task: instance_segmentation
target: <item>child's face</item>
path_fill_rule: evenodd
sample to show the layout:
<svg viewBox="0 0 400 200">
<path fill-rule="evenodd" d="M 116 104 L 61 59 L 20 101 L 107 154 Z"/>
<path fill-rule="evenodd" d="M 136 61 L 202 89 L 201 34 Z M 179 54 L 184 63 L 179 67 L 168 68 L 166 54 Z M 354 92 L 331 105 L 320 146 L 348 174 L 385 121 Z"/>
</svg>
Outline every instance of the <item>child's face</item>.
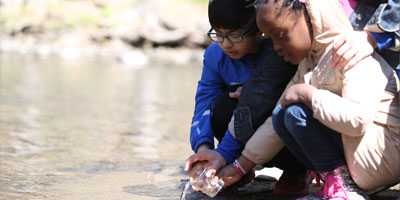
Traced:
<svg viewBox="0 0 400 200">
<path fill-rule="evenodd" d="M 219 46 L 223 49 L 223 51 L 233 59 L 239 59 L 248 54 L 254 53 L 258 50 L 259 42 L 258 37 L 261 36 L 261 33 L 257 34 L 248 34 L 243 36 L 243 38 L 242 42 L 238 43 L 231 43 L 226 37 L 222 42 L 218 42 Z M 225 34 L 237 33 L 239 34 L 244 32 L 247 31 L 243 29 L 233 30 L 219 28 L 215 28 L 216 33 L 222 34 L 227 35 Z"/>
<path fill-rule="evenodd" d="M 277 51 L 279 56 L 284 56 L 284 59 L 294 64 L 298 64 L 307 54 L 307 53 L 311 48 L 311 35 L 303 11 L 297 11 L 297 16 L 295 11 L 290 11 L 290 8 L 282 8 L 282 1 L 277 2 L 270 2 L 258 9 L 257 14 L 257 24 L 260 30 L 272 38 L 275 51 Z"/>
</svg>

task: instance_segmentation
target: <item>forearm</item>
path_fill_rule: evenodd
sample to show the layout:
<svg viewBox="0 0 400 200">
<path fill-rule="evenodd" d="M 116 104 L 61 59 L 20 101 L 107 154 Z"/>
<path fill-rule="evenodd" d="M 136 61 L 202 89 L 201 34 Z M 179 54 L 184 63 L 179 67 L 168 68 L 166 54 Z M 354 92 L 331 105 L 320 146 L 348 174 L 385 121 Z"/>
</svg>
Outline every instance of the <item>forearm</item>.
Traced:
<svg viewBox="0 0 400 200">
<path fill-rule="evenodd" d="M 345 88 L 343 97 L 325 90 L 318 90 L 313 97 L 313 116 L 326 126 L 345 135 L 352 136 L 360 136 L 365 133 L 371 123 L 374 123 L 375 117 L 380 115 L 379 111 L 381 102 L 381 97 L 385 96 L 385 88 L 378 86 L 382 83 L 379 76 L 379 72 L 377 72 L 373 83 L 377 85 L 369 85 L 364 82 L 365 84 L 361 81 L 359 87 L 354 86 L 348 88 L 347 92 Z M 360 87 L 367 88 L 369 89 L 360 89 Z M 371 82 L 372 78 L 367 81 Z"/>
<path fill-rule="evenodd" d="M 215 150 L 216 151 L 220 154 L 221 154 L 224 159 L 225 159 L 227 163 L 231 163 L 238 157 L 239 157 L 241 152 L 243 148 L 243 145 L 242 145 L 234 138 L 233 137 L 229 131 L 227 131 L 221 142 Z"/>
<path fill-rule="evenodd" d="M 253 162 L 247 158 L 243 155 L 242 155 L 237 158 L 239 159 L 237 159 L 240 164 L 247 172 L 254 168 L 257 164 Z"/>
<path fill-rule="evenodd" d="M 218 95 L 222 93 L 222 88 L 221 90 L 222 85 L 218 86 L 220 84 L 212 84 L 205 81 L 200 81 L 198 87 L 196 94 L 195 101 L 196 101 L 194 115 L 192 120 L 190 136 L 190 141 L 193 151 L 197 152 L 197 150 L 202 143 L 209 143 L 211 146 L 211 148 L 214 148 L 214 133 L 211 124 L 212 104 L 214 100 Z"/>
<path fill-rule="evenodd" d="M 213 148 L 213 145 L 209 144 L 211 143 L 205 142 L 200 145 L 199 146 L 196 151 L 197 152 L 199 152 L 205 150 L 209 150 Z"/>
<path fill-rule="evenodd" d="M 206 119 L 207 116 L 201 120 L 199 120 L 196 124 L 192 124 L 190 134 L 190 141 L 193 152 L 197 152 L 200 146 L 204 144 L 208 144 L 211 148 L 214 148 L 214 140 L 213 131 L 211 126 L 210 119 Z"/>
<path fill-rule="evenodd" d="M 273 128 L 272 121 L 272 117 L 269 117 L 264 124 L 259 127 L 255 133 L 247 143 L 244 150 L 242 151 L 242 155 L 253 162 L 257 164 L 262 165 L 272 160 L 279 152 L 284 146 L 284 144 L 279 137 L 275 132 Z"/>
<path fill-rule="evenodd" d="M 377 42 L 374 37 L 371 33 L 372 32 L 367 31 L 363 31 L 366 35 L 367 40 L 368 42 L 373 48 L 374 49 L 378 48 L 378 46 Z"/>
</svg>

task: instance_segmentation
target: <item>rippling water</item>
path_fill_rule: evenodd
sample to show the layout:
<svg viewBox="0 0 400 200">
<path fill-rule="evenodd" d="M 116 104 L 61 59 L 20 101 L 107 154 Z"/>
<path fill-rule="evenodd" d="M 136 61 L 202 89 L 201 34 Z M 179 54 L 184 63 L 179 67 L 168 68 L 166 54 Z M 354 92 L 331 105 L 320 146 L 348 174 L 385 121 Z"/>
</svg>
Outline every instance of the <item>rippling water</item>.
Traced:
<svg viewBox="0 0 400 200">
<path fill-rule="evenodd" d="M 201 72 L 201 62 L 185 66 L 177 66 L 166 63 L 154 63 L 141 69 L 129 69 L 111 61 L 95 59 L 61 60 L 54 58 L 37 58 L 26 56 L 0 55 L 0 199 L 178 199 L 184 184 L 181 180 L 186 178 L 183 168 L 184 161 L 191 153 L 189 142 L 189 129 L 194 103 L 195 88 Z"/>
</svg>

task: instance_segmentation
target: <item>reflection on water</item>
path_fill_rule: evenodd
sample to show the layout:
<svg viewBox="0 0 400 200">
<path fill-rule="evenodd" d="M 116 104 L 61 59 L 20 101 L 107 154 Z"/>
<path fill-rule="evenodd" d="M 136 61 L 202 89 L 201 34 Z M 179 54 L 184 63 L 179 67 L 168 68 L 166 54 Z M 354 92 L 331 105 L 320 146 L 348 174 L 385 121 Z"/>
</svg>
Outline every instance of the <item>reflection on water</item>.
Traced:
<svg viewBox="0 0 400 200">
<path fill-rule="evenodd" d="M 85 59 L 63 61 L 58 59 L 0 55 L 0 199 L 159 199 L 178 199 L 182 188 L 181 178 L 187 178 L 182 168 L 185 160 L 191 153 L 188 141 L 190 121 L 193 109 L 195 87 L 200 76 L 201 63 L 196 63 L 189 66 L 176 66 L 169 64 L 158 64 L 135 70 L 125 68 L 114 62 L 105 60 Z"/>
</svg>

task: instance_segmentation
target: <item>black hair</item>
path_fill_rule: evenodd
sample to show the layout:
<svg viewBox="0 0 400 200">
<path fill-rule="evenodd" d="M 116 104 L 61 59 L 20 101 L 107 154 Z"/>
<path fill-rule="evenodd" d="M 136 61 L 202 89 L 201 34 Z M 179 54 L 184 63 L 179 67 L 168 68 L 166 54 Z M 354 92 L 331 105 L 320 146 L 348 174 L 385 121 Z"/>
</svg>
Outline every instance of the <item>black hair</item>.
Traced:
<svg viewBox="0 0 400 200">
<path fill-rule="evenodd" d="M 232 30 L 242 29 L 251 30 L 249 33 L 254 33 L 259 30 L 256 23 L 256 14 L 255 10 L 254 5 L 255 0 L 210 0 L 208 7 L 208 14 L 209 20 L 211 27 L 216 28 L 220 28 Z"/>
<path fill-rule="evenodd" d="M 282 8 L 284 8 L 289 7 L 290 11 L 306 11 L 306 9 L 304 3 L 299 2 L 299 0 L 282 0 Z M 272 0 L 256 0 L 254 4 L 255 8 L 257 9 L 261 7 L 263 5 L 268 3 Z M 273 3 L 277 3 L 280 0 L 273 0 L 275 2 Z"/>
<path fill-rule="evenodd" d="M 278 15 L 279 16 L 281 15 L 283 7 L 284 8 L 289 8 L 290 10 L 290 12 L 294 12 L 295 15 L 297 15 L 299 10 L 300 11 L 303 12 L 306 19 L 307 24 L 311 32 L 313 31 L 311 21 L 304 3 L 299 2 L 299 0 L 282 0 L 282 6 Z M 272 1 L 274 1 L 274 3 L 276 3 L 280 0 L 256 0 L 253 4 L 256 10 Z"/>
</svg>

